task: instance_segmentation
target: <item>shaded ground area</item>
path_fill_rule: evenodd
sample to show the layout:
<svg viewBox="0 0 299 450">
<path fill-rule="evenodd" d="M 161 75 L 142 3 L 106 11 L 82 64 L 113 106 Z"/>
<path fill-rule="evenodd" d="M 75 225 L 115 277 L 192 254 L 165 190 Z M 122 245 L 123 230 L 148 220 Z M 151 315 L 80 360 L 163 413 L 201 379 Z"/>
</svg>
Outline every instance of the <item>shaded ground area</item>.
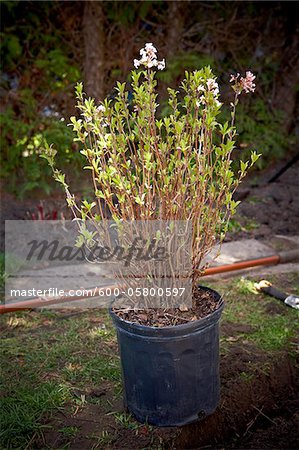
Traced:
<svg viewBox="0 0 299 450">
<path fill-rule="evenodd" d="M 214 448 L 235 448 L 239 449 L 252 448 L 258 449 L 268 448 L 277 449 L 296 448 L 298 444 L 298 435 L 296 429 L 296 406 L 296 387 L 294 383 L 294 369 L 289 359 L 283 353 L 279 362 L 271 365 L 267 356 L 262 352 L 258 352 L 256 347 L 244 344 L 237 344 L 232 346 L 230 355 L 223 359 L 221 368 L 222 382 L 222 399 L 221 404 L 216 413 L 202 422 L 194 425 L 190 425 L 181 430 L 176 442 L 177 448 L 201 448 L 207 446 Z M 248 373 L 248 365 L 255 366 L 254 372 Z M 234 326 L 231 330 L 234 337 L 238 332 Z"/>
<path fill-rule="evenodd" d="M 2 417 L 3 430 L 1 436 L 3 448 L 52 449 L 179 449 L 198 448 L 274 449 L 298 448 L 298 437 L 296 425 L 298 406 L 295 395 L 298 384 L 298 365 L 296 361 L 297 325 L 298 312 L 286 306 L 278 300 L 256 293 L 252 280 L 242 278 L 209 283 L 209 285 L 225 295 L 226 304 L 221 327 L 221 368 L 222 394 L 220 406 L 214 414 L 201 422 L 180 428 L 161 429 L 137 423 L 130 415 L 123 410 L 119 361 L 115 334 L 106 312 L 102 310 L 81 310 L 54 312 L 47 311 L 41 312 L 33 311 L 6 315 L 1 317 L 2 342 L 3 346 Z M 290 293 L 298 293 L 299 283 L 298 274 L 285 274 L 269 279 Z"/>
<path fill-rule="evenodd" d="M 287 160 L 264 171 L 251 176 L 241 185 L 236 197 L 241 203 L 238 209 L 238 214 L 233 220 L 232 229 L 228 237 L 230 240 L 247 236 L 249 234 L 257 238 L 264 238 L 275 234 L 284 235 L 289 235 L 296 234 L 299 226 L 299 199 L 298 195 L 299 189 L 299 160 L 294 164 L 273 182 L 268 182 L 287 164 Z"/>
</svg>

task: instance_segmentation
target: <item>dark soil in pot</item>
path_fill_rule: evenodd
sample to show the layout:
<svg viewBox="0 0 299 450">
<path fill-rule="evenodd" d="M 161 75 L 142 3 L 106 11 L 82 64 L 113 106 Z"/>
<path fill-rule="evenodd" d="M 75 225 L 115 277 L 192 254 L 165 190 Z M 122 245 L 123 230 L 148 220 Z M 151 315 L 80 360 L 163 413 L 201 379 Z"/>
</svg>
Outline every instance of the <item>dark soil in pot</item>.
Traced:
<svg viewBox="0 0 299 450">
<path fill-rule="evenodd" d="M 129 322 L 137 323 L 141 325 L 155 327 L 165 327 L 185 324 L 191 321 L 199 320 L 216 311 L 219 306 L 220 298 L 218 294 L 215 291 L 206 289 L 200 286 L 199 285 L 194 293 L 193 308 L 182 308 L 160 309 L 156 309 L 152 308 L 144 310 L 125 310 L 117 307 L 117 306 L 112 309 L 115 314 L 122 319 Z"/>
</svg>

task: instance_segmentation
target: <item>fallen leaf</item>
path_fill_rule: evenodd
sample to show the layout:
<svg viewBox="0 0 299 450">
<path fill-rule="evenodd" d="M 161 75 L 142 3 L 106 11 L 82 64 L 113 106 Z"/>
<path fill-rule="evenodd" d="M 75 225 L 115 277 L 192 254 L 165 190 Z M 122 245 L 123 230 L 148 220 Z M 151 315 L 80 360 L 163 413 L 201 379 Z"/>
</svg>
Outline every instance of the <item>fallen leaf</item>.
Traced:
<svg viewBox="0 0 299 450">
<path fill-rule="evenodd" d="M 240 338 L 231 336 L 225 339 L 229 342 L 234 342 L 238 341 L 238 339 Z"/>
<path fill-rule="evenodd" d="M 148 318 L 146 314 L 138 314 L 138 318 L 141 320 L 147 321 Z"/>
<path fill-rule="evenodd" d="M 179 307 L 179 309 L 181 312 L 185 312 L 189 311 L 189 309 L 185 304 L 181 304 Z"/>
</svg>

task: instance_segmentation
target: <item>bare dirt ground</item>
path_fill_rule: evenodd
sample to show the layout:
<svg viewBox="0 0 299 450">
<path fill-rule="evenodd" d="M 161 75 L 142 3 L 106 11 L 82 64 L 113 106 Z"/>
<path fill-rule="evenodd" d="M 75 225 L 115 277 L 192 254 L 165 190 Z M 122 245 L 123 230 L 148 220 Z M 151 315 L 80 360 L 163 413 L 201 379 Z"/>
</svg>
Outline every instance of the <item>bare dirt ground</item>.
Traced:
<svg viewBox="0 0 299 450">
<path fill-rule="evenodd" d="M 222 399 L 220 406 L 215 414 L 198 423 L 184 427 L 176 441 L 177 449 L 202 448 L 209 448 L 262 449 L 292 449 L 298 447 L 298 432 L 295 425 L 298 418 L 298 403 L 296 399 L 296 380 L 294 368 L 290 360 L 282 354 L 280 361 L 267 372 L 267 355 L 248 344 L 236 344 L 231 347 L 230 354 L 223 358 L 221 363 Z M 250 383 L 245 378 L 239 377 L 240 373 L 247 373 L 248 364 L 259 367 L 254 375 L 254 381 Z M 237 330 L 235 325 L 229 330 L 224 326 L 224 332 L 228 331 L 232 337 Z"/>
<path fill-rule="evenodd" d="M 275 235 L 293 235 L 298 234 L 299 222 L 299 160 L 294 164 L 277 179 L 273 182 L 269 182 L 287 163 L 289 161 L 284 161 L 264 171 L 253 174 L 241 185 L 236 197 L 241 203 L 238 209 L 238 217 L 244 225 L 245 230 L 238 230 L 229 233 L 228 240 L 233 240 L 250 236 L 257 238 L 263 238 Z"/>
<path fill-rule="evenodd" d="M 238 341 L 231 344 L 229 352 L 221 358 L 221 377 L 222 385 L 221 404 L 214 414 L 199 422 L 179 428 L 156 428 L 145 425 L 139 425 L 133 420 L 129 420 L 124 424 L 123 408 L 121 399 L 116 400 L 111 397 L 111 386 L 102 385 L 100 390 L 90 393 L 90 397 L 107 400 L 101 404 L 88 404 L 74 415 L 66 410 L 57 414 L 43 434 L 43 442 L 35 442 L 35 448 L 63 448 L 70 441 L 69 437 L 63 435 L 60 429 L 67 428 L 80 430 L 67 448 L 71 450 L 96 448 L 109 450 L 166 449 L 172 450 L 203 449 L 297 449 L 299 440 L 297 425 L 298 419 L 298 400 L 296 395 L 299 385 L 294 361 L 282 351 L 276 363 L 272 363 L 267 354 L 248 342 L 238 342 L 239 334 L 253 332 L 248 325 L 224 324 L 221 336 Z M 251 371 L 250 377 L 246 378 L 249 367 Z M 105 435 L 105 431 L 109 430 L 109 435 Z"/>
</svg>

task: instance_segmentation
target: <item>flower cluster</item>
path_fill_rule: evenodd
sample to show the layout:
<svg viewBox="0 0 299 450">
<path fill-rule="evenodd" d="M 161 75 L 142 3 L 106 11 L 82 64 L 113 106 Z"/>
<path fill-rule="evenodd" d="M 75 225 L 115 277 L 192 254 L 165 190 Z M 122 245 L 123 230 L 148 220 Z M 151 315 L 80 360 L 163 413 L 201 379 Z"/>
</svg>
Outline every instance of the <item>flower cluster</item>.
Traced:
<svg viewBox="0 0 299 450">
<path fill-rule="evenodd" d="M 158 62 L 156 52 L 157 54 L 157 49 L 154 47 L 152 43 L 146 43 L 144 48 L 141 49 L 140 52 L 141 57 L 140 60 L 134 59 L 134 64 L 135 68 L 139 68 L 140 65 L 144 65 L 145 67 L 150 68 L 157 67 L 159 71 L 165 68 L 165 59 L 159 61 Z"/>
<path fill-rule="evenodd" d="M 237 95 L 239 95 L 244 89 L 245 93 L 254 92 L 256 86 L 254 82 L 254 81 L 256 77 L 249 71 L 247 71 L 246 74 L 245 78 L 243 77 L 242 76 L 239 80 L 240 75 L 238 72 L 237 75 L 231 75 L 230 83 L 234 83 L 233 88 Z"/>
<path fill-rule="evenodd" d="M 212 94 L 212 97 L 213 101 L 217 107 L 220 107 L 221 105 L 220 101 L 218 100 L 219 94 L 219 88 L 218 84 L 215 79 L 211 78 L 208 78 L 206 82 L 206 88 L 204 85 L 200 84 L 197 89 L 197 92 L 202 93 L 202 94 L 197 102 L 197 107 L 201 104 L 206 104 L 207 102 L 206 94 L 208 93 Z"/>
<path fill-rule="evenodd" d="M 216 97 L 218 96 L 219 92 L 219 88 L 218 84 L 213 78 L 209 78 L 207 81 L 207 87 L 210 92 L 212 92 L 213 96 Z"/>
</svg>

